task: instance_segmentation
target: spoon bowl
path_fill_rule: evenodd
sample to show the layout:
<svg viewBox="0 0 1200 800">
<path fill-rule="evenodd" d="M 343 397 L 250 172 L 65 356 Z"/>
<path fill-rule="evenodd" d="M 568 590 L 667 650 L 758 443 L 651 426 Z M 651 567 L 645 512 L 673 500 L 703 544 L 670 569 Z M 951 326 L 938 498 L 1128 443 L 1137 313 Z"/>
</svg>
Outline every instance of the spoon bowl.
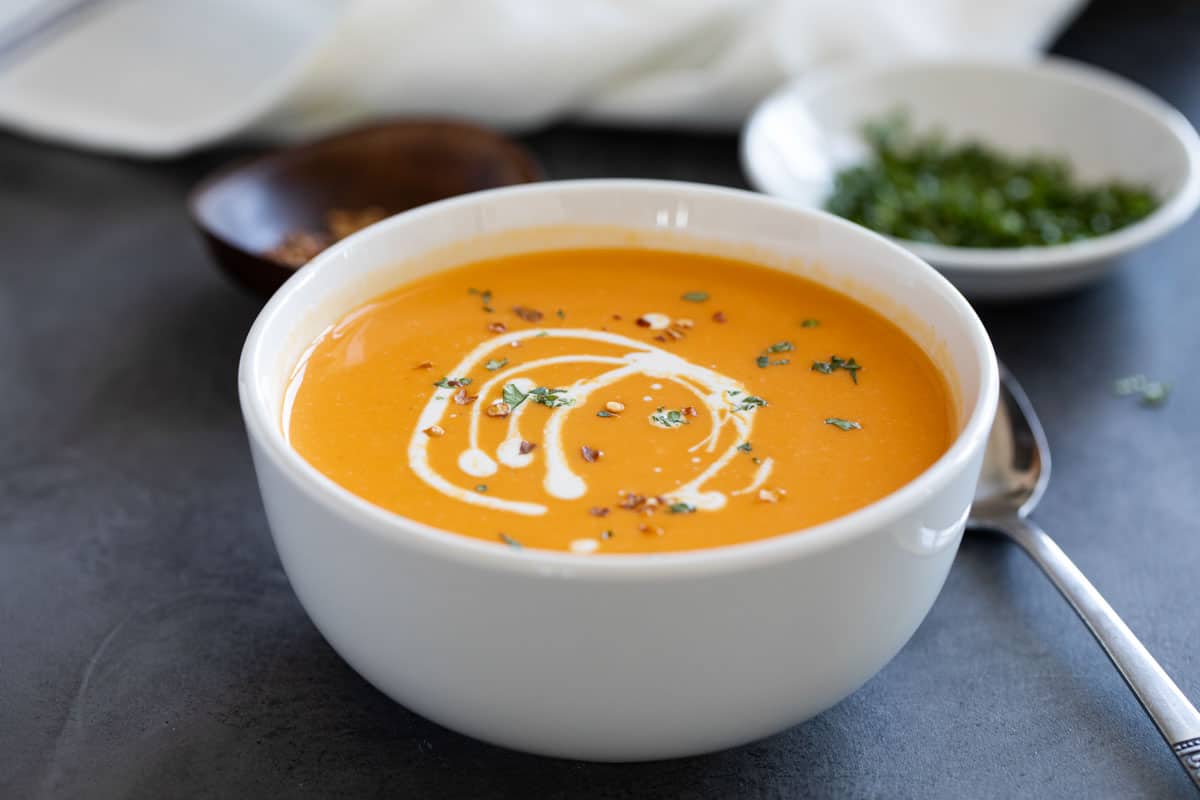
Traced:
<svg viewBox="0 0 1200 800">
<path fill-rule="evenodd" d="M 1001 390 L 995 423 L 989 438 L 979 483 L 976 490 L 969 524 L 981 524 L 982 519 L 995 518 L 1014 512 L 1022 518 L 1031 512 L 1040 500 L 1049 482 L 1051 467 L 1049 448 L 1045 435 L 1031 404 L 1024 392 L 1005 367 L 1000 366 Z"/>
</svg>

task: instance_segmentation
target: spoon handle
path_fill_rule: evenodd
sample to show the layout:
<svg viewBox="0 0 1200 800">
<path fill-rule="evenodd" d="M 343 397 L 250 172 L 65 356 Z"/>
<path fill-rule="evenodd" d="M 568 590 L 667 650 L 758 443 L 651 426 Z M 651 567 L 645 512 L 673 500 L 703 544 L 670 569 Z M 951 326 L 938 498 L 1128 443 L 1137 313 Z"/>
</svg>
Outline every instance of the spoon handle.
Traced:
<svg viewBox="0 0 1200 800">
<path fill-rule="evenodd" d="M 1152 656 L 1090 582 L 1050 537 L 1034 523 L 1026 519 L 1014 517 L 997 522 L 997 527 L 1010 536 L 1043 570 L 1089 628 L 1152 719 L 1195 785 L 1200 790 L 1200 714 Z"/>
</svg>

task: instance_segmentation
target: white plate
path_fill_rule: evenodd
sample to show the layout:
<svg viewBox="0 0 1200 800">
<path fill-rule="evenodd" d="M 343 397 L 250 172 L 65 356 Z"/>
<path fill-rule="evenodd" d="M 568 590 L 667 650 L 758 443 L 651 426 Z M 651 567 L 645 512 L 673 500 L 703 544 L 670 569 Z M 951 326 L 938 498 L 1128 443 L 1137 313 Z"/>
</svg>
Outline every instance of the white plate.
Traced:
<svg viewBox="0 0 1200 800">
<path fill-rule="evenodd" d="M 965 293 L 976 298 L 1009 299 L 1041 295 L 1081 286 L 1106 274 L 1122 255 L 1174 229 L 1190 217 L 1200 201 L 1200 137 L 1183 115 L 1151 93 L 1106 71 L 1060 58 L 1030 63 L 971 61 L 926 61 L 833 68 L 792 83 L 766 99 L 747 121 L 742 140 L 743 167 L 751 184 L 761 191 L 809 207 L 822 207 L 837 171 L 864 158 L 867 152 L 859 132 L 864 121 L 904 108 L 917 130 L 940 129 L 953 139 L 973 139 L 1013 154 L 1039 153 L 1067 158 L 1081 182 L 1117 179 L 1150 186 L 1162 203 L 1148 218 L 1111 234 L 1064 245 L 1003 249 L 951 247 L 896 240 L 940 270 Z"/>
</svg>

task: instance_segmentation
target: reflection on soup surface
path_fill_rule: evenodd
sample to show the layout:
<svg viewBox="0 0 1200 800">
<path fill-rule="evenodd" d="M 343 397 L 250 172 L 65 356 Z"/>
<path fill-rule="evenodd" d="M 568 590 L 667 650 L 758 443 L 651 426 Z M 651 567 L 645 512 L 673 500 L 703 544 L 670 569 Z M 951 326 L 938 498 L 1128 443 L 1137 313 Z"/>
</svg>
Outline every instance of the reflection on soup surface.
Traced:
<svg viewBox="0 0 1200 800">
<path fill-rule="evenodd" d="M 293 447 L 316 468 L 350 491 L 384 508 L 439 528 L 505 545 L 594 553 L 663 552 L 720 546 L 796 531 L 863 507 L 911 481 L 945 452 L 954 436 L 955 416 L 946 383 L 929 358 L 904 332 L 876 312 L 833 290 L 784 272 L 724 258 L 643 248 L 541 251 L 474 263 L 406 284 L 351 312 L 319 337 L 295 370 L 282 423 Z"/>
</svg>

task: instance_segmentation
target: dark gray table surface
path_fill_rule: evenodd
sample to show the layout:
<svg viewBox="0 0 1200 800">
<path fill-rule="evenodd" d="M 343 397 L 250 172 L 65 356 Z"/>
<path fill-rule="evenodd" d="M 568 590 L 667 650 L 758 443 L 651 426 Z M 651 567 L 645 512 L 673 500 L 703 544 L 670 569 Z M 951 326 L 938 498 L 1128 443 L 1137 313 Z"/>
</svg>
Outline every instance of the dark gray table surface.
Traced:
<svg viewBox="0 0 1200 800">
<path fill-rule="evenodd" d="M 700 758 L 640 765 L 599 765 L 542 759 L 500 750 L 451 733 L 396 706 L 346 667 L 307 621 L 279 566 L 259 503 L 237 404 L 234 371 L 242 340 L 260 304 L 218 277 L 190 226 L 182 201 L 193 181 L 235 153 L 225 150 L 163 165 L 103 158 L 0 135 L 0 797 L 800 797 L 1189 797 L 1191 790 L 1153 727 L 1081 624 L 1032 565 L 1004 543 L 968 539 L 932 612 L 905 650 L 860 692 L 805 725 L 741 749 Z M 1200 617 L 1195 600 L 1200 549 L 1200 221 L 1128 258 L 1120 273 L 1097 287 L 1046 302 L 980 309 L 1000 353 L 1025 384 L 1048 428 L 1057 470 L 1038 515 L 1190 696 L 1200 699 Z M 1200 9 L 1185 1 L 1141 7 L 1113 2 L 1091 8 L 1058 44 L 1057 51 L 1112 68 L 1152 88 L 1200 123 Z M 563 127 L 528 138 L 554 177 L 637 175 L 742 185 L 734 137 L 624 132 Z M 1110 393 L 1112 378 L 1137 371 L 1170 380 L 1175 390 L 1167 407 L 1151 411 Z"/>
</svg>

